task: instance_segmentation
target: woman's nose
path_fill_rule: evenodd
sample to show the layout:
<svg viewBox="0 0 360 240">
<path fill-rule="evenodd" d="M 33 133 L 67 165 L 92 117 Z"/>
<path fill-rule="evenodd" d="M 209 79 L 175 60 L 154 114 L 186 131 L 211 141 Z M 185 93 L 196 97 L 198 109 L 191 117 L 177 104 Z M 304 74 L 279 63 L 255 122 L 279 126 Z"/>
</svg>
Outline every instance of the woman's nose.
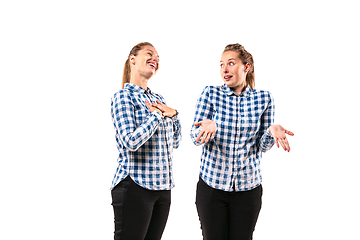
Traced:
<svg viewBox="0 0 360 240">
<path fill-rule="evenodd" d="M 159 57 L 155 56 L 153 56 L 152 59 L 153 60 L 157 62 L 158 64 L 159 60 Z"/>
</svg>

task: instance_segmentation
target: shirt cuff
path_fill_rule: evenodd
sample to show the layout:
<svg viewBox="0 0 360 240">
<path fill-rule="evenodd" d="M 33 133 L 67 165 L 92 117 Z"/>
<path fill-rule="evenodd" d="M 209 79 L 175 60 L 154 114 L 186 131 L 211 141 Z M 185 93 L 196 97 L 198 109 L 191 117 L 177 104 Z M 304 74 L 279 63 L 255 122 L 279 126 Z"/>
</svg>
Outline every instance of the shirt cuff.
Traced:
<svg viewBox="0 0 360 240">
<path fill-rule="evenodd" d="M 173 116 L 172 119 L 173 120 L 175 121 L 179 119 L 178 118 L 179 113 L 176 109 L 175 112 L 176 110 L 176 115 Z"/>
<path fill-rule="evenodd" d="M 273 138 L 273 137 L 270 130 L 269 131 L 269 127 L 265 133 L 266 137 L 268 137 Z"/>
<path fill-rule="evenodd" d="M 263 137 L 263 142 L 265 146 L 270 146 L 270 149 L 272 145 L 273 146 L 275 142 L 275 140 L 272 135 L 270 131 L 269 132 L 269 128 L 265 133 Z"/>
</svg>

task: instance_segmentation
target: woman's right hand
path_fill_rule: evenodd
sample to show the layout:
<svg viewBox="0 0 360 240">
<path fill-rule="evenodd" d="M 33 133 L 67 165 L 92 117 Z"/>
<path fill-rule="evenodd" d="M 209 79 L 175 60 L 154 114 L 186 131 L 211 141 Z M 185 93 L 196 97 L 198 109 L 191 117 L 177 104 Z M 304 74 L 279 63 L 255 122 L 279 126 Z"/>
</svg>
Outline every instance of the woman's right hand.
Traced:
<svg viewBox="0 0 360 240">
<path fill-rule="evenodd" d="M 201 130 L 197 137 L 196 141 L 200 141 L 201 137 L 202 139 L 201 144 L 206 143 L 211 139 L 214 139 L 217 128 L 217 126 L 215 122 L 211 120 L 207 119 L 203 120 L 194 124 L 196 127 L 201 126 Z"/>
<path fill-rule="evenodd" d="M 146 101 L 146 105 L 149 109 L 151 112 L 156 111 L 158 111 L 159 112 L 162 117 L 163 115 L 163 114 L 161 110 L 153 106 L 152 105 L 147 99 Z"/>
</svg>

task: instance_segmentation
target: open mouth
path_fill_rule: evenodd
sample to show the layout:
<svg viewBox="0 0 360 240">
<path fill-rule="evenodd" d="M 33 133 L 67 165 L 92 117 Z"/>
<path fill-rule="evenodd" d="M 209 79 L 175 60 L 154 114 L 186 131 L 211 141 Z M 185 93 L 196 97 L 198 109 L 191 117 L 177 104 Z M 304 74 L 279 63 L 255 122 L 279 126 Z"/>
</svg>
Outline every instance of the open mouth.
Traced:
<svg viewBox="0 0 360 240">
<path fill-rule="evenodd" d="M 153 68 L 156 69 L 157 69 L 157 64 L 156 63 L 148 62 L 148 65 Z"/>
<path fill-rule="evenodd" d="M 230 75 L 225 75 L 224 77 L 225 81 L 228 81 L 234 76 Z"/>
</svg>

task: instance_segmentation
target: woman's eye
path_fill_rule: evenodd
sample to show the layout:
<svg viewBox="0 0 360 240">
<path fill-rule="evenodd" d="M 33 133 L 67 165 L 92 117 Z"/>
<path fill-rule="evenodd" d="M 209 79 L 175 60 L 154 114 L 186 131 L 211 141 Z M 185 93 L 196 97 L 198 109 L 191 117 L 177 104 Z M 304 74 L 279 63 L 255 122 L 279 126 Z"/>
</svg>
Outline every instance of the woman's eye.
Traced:
<svg viewBox="0 0 360 240">
<path fill-rule="evenodd" d="M 230 61 L 229 66 L 233 66 L 234 64 L 235 63 L 231 62 Z"/>
<path fill-rule="evenodd" d="M 220 64 L 221 69 L 223 66 L 223 64 Z"/>
</svg>

